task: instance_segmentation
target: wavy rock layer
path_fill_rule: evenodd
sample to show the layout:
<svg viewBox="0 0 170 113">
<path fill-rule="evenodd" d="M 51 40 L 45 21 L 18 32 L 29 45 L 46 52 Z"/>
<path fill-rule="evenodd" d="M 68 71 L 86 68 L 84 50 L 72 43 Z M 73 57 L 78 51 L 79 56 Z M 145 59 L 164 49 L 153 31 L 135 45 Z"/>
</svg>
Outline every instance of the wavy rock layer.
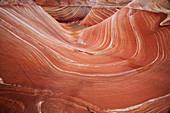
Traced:
<svg viewBox="0 0 170 113">
<path fill-rule="evenodd" d="M 99 23 L 111 16 L 121 8 L 119 7 L 95 7 L 93 8 L 92 8 L 86 17 L 81 21 L 79 25 L 86 26 L 91 26 Z"/>
<path fill-rule="evenodd" d="M 35 2 L 39 5 L 45 6 L 43 5 L 47 6 L 51 6 L 62 5 L 87 5 L 91 2 L 88 0 L 35 0 Z"/>
<path fill-rule="evenodd" d="M 87 26 L 91 26 L 99 23 L 111 16 L 116 12 L 120 10 L 120 9 L 128 4 L 131 0 L 113 0 L 109 1 L 97 0 L 94 8 L 93 6 L 91 10 L 88 14 L 81 22 L 80 25 Z"/>
<path fill-rule="evenodd" d="M 47 0 L 37 0 L 36 3 L 41 6 L 42 6 L 42 8 L 54 18 L 58 21 L 63 22 L 74 22 L 82 20 L 89 12 L 91 8 L 90 3 L 88 0 L 60 0 L 62 1 L 58 0 L 53 0 L 55 1 Z"/>
<path fill-rule="evenodd" d="M 107 6 L 111 5 L 109 6 L 114 6 L 121 5 L 121 6 L 125 5 L 133 0 L 96 0 L 96 5 L 102 5 Z"/>
<path fill-rule="evenodd" d="M 60 113 L 64 112 L 73 113 L 83 113 L 94 112 L 98 113 L 131 112 L 144 112 L 163 113 L 168 111 L 170 103 L 170 72 L 169 68 L 170 64 L 170 51 L 169 47 L 170 43 L 170 25 L 160 26 L 160 23 L 166 19 L 166 14 L 130 8 L 123 8 L 112 16 L 96 25 L 76 32 L 69 31 L 65 29 L 53 18 L 49 15 L 39 6 L 29 4 L 25 5 L 1 5 L 0 8 L 0 56 L 0 111 L 5 113 L 15 112 L 20 113 L 24 112 L 29 113 Z M 135 7 L 139 4 L 132 4 L 130 5 Z"/>
<path fill-rule="evenodd" d="M 67 5 L 69 6 L 42 6 L 43 9 L 54 18 L 58 21 L 61 22 L 74 22 L 82 20 L 89 12 L 91 8 L 90 6 L 73 6 Z"/>
</svg>

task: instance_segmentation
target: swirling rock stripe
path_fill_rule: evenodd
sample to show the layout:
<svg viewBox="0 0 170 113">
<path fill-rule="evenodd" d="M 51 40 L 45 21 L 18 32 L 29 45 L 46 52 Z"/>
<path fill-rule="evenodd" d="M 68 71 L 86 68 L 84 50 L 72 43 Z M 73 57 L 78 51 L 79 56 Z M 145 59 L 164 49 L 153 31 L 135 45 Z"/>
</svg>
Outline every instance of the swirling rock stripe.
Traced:
<svg viewBox="0 0 170 113">
<path fill-rule="evenodd" d="M 47 6 L 52 6 L 65 5 L 89 5 L 90 3 L 90 1 L 88 0 L 36 0 L 34 1 L 38 4 L 36 5 Z"/>
<path fill-rule="evenodd" d="M 74 22 L 82 20 L 89 12 L 91 8 L 91 6 L 69 6 L 71 5 L 67 6 L 63 6 L 59 5 L 61 6 L 42 6 L 45 11 L 58 21 L 61 22 Z"/>
<path fill-rule="evenodd" d="M 133 0 L 96 0 L 96 5 L 99 6 L 99 5 L 102 6 L 107 6 L 108 5 L 113 6 L 122 5 L 120 6 L 126 5 Z"/>
<path fill-rule="evenodd" d="M 131 0 L 113 0 L 109 1 L 97 0 L 95 6 L 93 7 L 92 8 L 88 15 L 81 21 L 80 25 L 87 26 L 91 26 L 101 22 L 111 16 L 116 12 L 122 8 L 123 7 L 127 5 Z"/>
<path fill-rule="evenodd" d="M 121 8 L 118 7 L 95 7 L 91 9 L 91 10 L 85 18 L 81 21 L 79 25 L 87 26 L 91 26 L 101 22 L 107 18 L 111 16 Z"/>
<path fill-rule="evenodd" d="M 42 6 L 42 8 L 54 18 L 58 21 L 61 22 L 74 22 L 82 20 L 89 12 L 91 8 L 90 3 L 88 0 L 53 0 L 55 1 L 47 0 L 35 0 L 36 4 Z"/>
<path fill-rule="evenodd" d="M 166 18 L 165 14 L 132 9 L 127 8 L 123 8 L 112 16 L 111 17 L 96 25 L 74 33 L 63 29 L 58 22 L 44 11 L 41 7 L 34 5 L 6 5 L 0 7 L 0 37 L 0 54 L 1 60 L 0 65 L 1 79 L 1 100 L 4 104 L 1 106 L 8 106 L 17 103 L 17 107 L 11 107 L 19 111 L 31 109 L 34 110 L 27 112 L 50 112 L 50 110 L 59 110 L 55 112 L 80 112 L 84 113 L 90 111 L 99 113 L 110 112 L 163 112 L 167 111 L 170 104 L 169 95 L 170 88 L 169 84 L 170 80 L 169 73 L 170 59 L 169 55 L 170 35 L 170 26 L 164 26 L 162 27 L 158 24 Z M 51 107 L 45 107 L 50 103 Z M 49 91 L 47 95 L 44 90 Z M 12 95 L 10 93 L 18 91 Z M 9 102 L 4 102 L 5 99 Z M 38 92 L 41 92 L 41 96 Z"/>
</svg>

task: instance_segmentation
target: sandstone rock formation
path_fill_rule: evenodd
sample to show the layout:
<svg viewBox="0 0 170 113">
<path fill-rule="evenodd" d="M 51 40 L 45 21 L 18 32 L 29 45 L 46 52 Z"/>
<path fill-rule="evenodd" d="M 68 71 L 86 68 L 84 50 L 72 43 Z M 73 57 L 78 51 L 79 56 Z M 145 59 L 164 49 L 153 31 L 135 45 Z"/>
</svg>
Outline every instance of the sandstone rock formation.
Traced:
<svg viewBox="0 0 170 113">
<path fill-rule="evenodd" d="M 166 113 L 170 107 L 170 46 L 170 35 L 169 6 L 167 6 L 168 1 L 153 0 L 152 2 L 148 2 L 140 0 L 135 0 L 129 3 L 126 7 L 122 8 L 111 16 L 99 23 L 90 27 L 77 31 L 64 29 L 59 22 L 58 22 L 33 1 L 25 0 L 21 1 L 17 0 L 11 1 L 6 1 L 2 0 L 0 7 L 0 112 L 3 113 L 90 113 L 148 113 Z"/>
</svg>

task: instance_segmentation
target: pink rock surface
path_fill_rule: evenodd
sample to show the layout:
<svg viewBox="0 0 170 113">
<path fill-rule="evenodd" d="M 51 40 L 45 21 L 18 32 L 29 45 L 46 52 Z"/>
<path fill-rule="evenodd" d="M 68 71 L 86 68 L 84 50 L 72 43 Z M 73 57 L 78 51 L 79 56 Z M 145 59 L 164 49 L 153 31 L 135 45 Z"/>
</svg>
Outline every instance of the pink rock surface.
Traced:
<svg viewBox="0 0 170 113">
<path fill-rule="evenodd" d="M 58 21 L 63 22 L 74 22 L 82 20 L 89 12 L 91 8 L 90 3 L 90 1 L 88 0 L 52 0 L 54 1 L 50 0 L 38 0 L 36 1 L 37 5 L 43 6 L 41 7 L 54 18 Z"/>
<path fill-rule="evenodd" d="M 80 25 L 87 26 L 91 26 L 99 23 L 111 16 L 118 11 L 123 7 L 125 7 L 128 3 L 132 1 L 133 0 L 96 0 L 96 2 L 94 8 L 93 6 L 91 10 L 85 18 L 81 21 Z"/>
<path fill-rule="evenodd" d="M 170 51 L 169 47 L 170 43 L 170 25 L 166 14 L 160 12 L 143 10 L 139 8 L 145 9 L 144 5 L 140 7 L 141 4 L 135 3 L 130 4 L 131 8 L 126 7 L 117 12 L 112 16 L 98 24 L 79 31 L 70 31 L 65 29 L 52 17 L 48 14 L 39 6 L 30 1 L 25 3 L 8 4 L 9 2 L 3 2 L 0 6 L 0 112 L 5 113 L 58 113 L 87 113 L 91 112 L 98 113 L 121 113 L 132 112 L 143 113 L 147 112 L 156 113 L 166 113 L 170 106 L 170 72 L 169 68 L 170 64 Z M 163 21 L 167 25 L 160 26 Z"/>
</svg>

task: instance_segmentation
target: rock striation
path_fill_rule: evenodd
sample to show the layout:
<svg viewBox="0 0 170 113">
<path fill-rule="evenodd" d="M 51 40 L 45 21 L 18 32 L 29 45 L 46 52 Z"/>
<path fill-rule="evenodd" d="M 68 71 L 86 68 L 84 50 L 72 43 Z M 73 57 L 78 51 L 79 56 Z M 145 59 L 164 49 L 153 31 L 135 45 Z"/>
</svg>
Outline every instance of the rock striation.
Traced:
<svg viewBox="0 0 170 113">
<path fill-rule="evenodd" d="M 6 1 L 2 0 L 0 7 L 0 112 L 5 113 L 90 113 L 144 113 L 148 112 L 153 113 L 166 113 L 170 107 L 170 46 L 170 35 L 169 6 L 167 6 L 168 1 L 162 1 L 154 0 L 150 2 L 139 0 L 134 0 L 111 16 L 99 23 L 90 27 L 76 31 L 63 28 L 62 25 L 46 12 L 45 12 L 41 6 L 37 5 L 32 1 Z"/>
</svg>

